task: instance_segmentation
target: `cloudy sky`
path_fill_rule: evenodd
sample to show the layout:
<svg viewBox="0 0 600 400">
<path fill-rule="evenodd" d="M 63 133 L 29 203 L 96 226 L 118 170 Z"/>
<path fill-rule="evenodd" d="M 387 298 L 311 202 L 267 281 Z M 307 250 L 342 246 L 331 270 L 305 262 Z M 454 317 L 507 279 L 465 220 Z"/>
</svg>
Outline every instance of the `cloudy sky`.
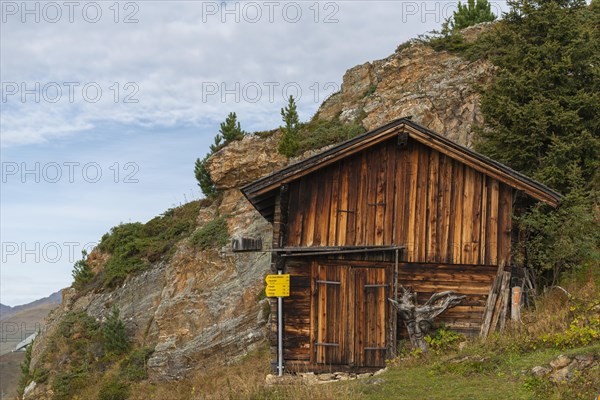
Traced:
<svg viewBox="0 0 600 400">
<path fill-rule="evenodd" d="M 324 98 L 338 89 L 346 68 L 390 55 L 400 43 L 438 27 L 456 8 L 456 2 L 418 1 L 251 1 L 237 2 L 187 1 L 90 1 L 54 2 L 1 0 L 0 49 L 1 112 L 0 121 L 2 176 L 0 221 L 2 251 L 0 302 L 14 306 L 40 298 L 71 284 L 71 268 L 83 248 L 92 248 L 102 235 L 119 222 L 145 221 L 171 207 L 201 197 L 193 175 L 193 160 L 204 155 L 228 112 L 236 111 L 245 131 L 272 129 L 280 124 L 279 111 L 290 94 L 297 98 L 302 121 L 310 118 Z M 496 13 L 505 5 L 493 3 Z"/>
</svg>

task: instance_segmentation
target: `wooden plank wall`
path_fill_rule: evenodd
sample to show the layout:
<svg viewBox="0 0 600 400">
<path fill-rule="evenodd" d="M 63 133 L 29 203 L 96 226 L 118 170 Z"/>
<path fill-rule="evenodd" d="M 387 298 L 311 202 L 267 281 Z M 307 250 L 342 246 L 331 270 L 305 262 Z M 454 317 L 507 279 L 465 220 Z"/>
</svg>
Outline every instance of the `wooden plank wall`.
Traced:
<svg viewBox="0 0 600 400">
<path fill-rule="evenodd" d="M 349 246 L 372 245 L 405 245 L 402 261 L 411 262 L 459 264 L 509 265 L 512 200 L 512 188 L 411 139 L 406 147 L 399 147 L 394 139 L 372 147 L 290 183 L 289 194 L 290 217 L 287 226 L 287 246 Z"/>
<path fill-rule="evenodd" d="M 438 325 L 442 323 L 456 331 L 470 336 L 479 334 L 488 293 L 497 271 L 496 266 L 437 264 L 411 264 L 401 263 L 399 267 L 398 284 L 417 292 L 417 304 L 424 304 L 435 292 L 452 291 L 467 296 L 460 305 L 448 310 L 435 320 Z M 404 337 L 406 333 L 404 324 L 398 323 L 398 335 Z"/>
</svg>

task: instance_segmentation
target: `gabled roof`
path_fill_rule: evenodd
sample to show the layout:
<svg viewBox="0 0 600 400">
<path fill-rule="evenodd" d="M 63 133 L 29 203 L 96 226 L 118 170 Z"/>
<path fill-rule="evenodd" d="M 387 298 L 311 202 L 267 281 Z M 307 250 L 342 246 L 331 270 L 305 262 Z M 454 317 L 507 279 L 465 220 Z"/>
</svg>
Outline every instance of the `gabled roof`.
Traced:
<svg viewBox="0 0 600 400">
<path fill-rule="evenodd" d="M 241 188 L 242 192 L 258 211 L 268 220 L 272 220 L 275 197 L 280 186 L 290 182 L 342 159 L 393 137 L 401 133 L 406 133 L 411 138 L 456 160 L 480 172 L 485 174 L 552 206 L 557 206 L 561 198 L 560 194 L 546 186 L 506 166 L 463 146 L 456 143 L 439 134 L 413 122 L 407 118 L 400 118 L 380 127 L 342 143 L 315 155 L 248 184 Z"/>
</svg>

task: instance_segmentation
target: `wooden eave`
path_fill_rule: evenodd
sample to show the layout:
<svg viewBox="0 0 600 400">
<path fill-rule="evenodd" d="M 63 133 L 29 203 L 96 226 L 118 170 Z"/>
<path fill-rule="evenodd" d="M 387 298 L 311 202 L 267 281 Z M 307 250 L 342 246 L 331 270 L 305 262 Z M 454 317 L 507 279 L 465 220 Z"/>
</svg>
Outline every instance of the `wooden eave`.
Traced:
<svg viewBox="0 0 600 400">
<path fill-rule="evenodd" d="M 406 118 L 400 118 L 381 127 L 349 140 L 322 152 L 248 184 L 241 188 L 242 192 L 253 205 L 267 220 L 271 221 L 273 217 L 273 211 L 274 199 L 280 186 L 290 182 L 333 163 L 400 134 L 407 134 L 411 138 L 476 170 L 500 181 L 554 207 L 557 206 L 562 196 L 552 189 L 506 166 L 463 146 L 456 143 L 437 133 L 417 124 Z"/>
</svg>

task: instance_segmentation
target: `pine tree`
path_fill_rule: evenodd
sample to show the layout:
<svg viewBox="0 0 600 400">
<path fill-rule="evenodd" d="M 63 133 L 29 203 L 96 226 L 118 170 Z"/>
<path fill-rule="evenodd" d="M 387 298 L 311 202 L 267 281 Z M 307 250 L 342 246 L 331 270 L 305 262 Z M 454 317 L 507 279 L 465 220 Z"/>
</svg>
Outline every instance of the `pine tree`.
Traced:
<svg viewBox="0 0 600 400">
<path fill-rule="evenodd" d="M 479 129 L 476 148 L 481 152 L 542 182 L 566 196 L 557 210 L 551 210 L 540 204 L 517 204 L 528 211 L 518 220 L 521 237 L 526 237 L 515 255 L 515 261 L 529 270 L 536 278 L 538 285 L 555 283 L 562 271 L 588 263 L 598 263 L 600 232 L 597 224 L 600 187 L 600 59 L 600 3 L 596 0 L 589 5 L 582 0 L 511 0 L 511 9 L 493 31 L 480 37 L 476 45 L 499 69 L 493 82 L 482 94 L 481 106 L 486 123 L 485 129 Z"/>
<path fill-rule="evenodd" d="M 237 117 L 235 112 L 228 113 L 229 114 L 224 122 L 220 124 L 220 133 L 226 145 L 230 142 L 243 139 L 246 134 L 241 128 L 241 124 L 237 121 Z"/>
<path fill-rule="evenodd" d="M 467 4 L 462 4 L 459 0 L 458 5 L 458 10 L 454 12 L 449 25 L 451 30 L 460 30 L 473 25 L 484 22 L 490 22 L 495 21 L 496 17 L 491 10 L 491 4 L 486 0 L 468 0 Z"/>
<path fill-rule="evenodd" d="M 278 147 L 280 153 L 288 157 L 295 156 L 299 146 L 299 118 L 294 98 L 290 95 L 287 107 L 281 109 L 281 113 L 282 119 L 285 124 L 282 128 L 283 134 Z"/>
<path fill-rule="evenodd" d="M 114 306 L 102 327 L 102 333 L 104 341 L 105 350 L 109 353 L 116 354 L 122 354 L 128 350 L 129 346 L 128 337 L 124 323 L 120 318 L 118 307 Z"/>
<path fill-rule="evenodd" d="M 84 249 L 82 252 L 82 259 L 75 262 L 72 273 L 73 280 L 74 278 L 73 286 L 76 290 L 80 290 L 84 288 L 86 284 L 90 282 L 94 278 L 94 274 L 92 270 L 87 261 L 87 253 Z"/>
<path fill-rule="evenodd" d="M 197 158 L 194 168 L 194 175 L 204 195 L 208 197 L 213 197 L 218 192 L 206 167 L 206 163 L 208 158 L 228 144 L 233 141 L 241 140 L 247 133 L 241 129 L 241 124 L 237 120 L 237 116 L 235 112 L 230 112 L 225 121 L 220 124 L 220 133 L 215 136 L 213 144 L 210 145 L 209 150 L 210 150 L 203 159 Z"/>
</svg>

